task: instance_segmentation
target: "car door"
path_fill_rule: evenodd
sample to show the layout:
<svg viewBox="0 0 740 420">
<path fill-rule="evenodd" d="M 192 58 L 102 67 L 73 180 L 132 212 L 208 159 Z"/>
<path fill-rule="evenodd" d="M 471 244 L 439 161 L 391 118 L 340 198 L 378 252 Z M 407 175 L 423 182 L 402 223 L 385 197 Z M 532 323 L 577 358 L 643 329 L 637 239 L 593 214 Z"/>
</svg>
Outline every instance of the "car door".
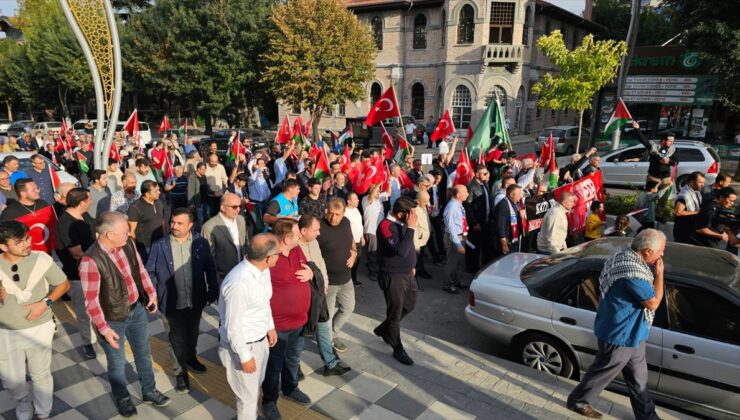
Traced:
<svg viewBox="0 0 740 420">
<path fill-rule="evenodd" d="M 721 295 L 714 290 L 669 279 L 666 285 L 666 303 L 668 315 L 668 328 L 664 331 L 663 344 L 663 359 L 658 392 L 729 411 L 740 416 L 740 303 L 735 299 Z"/>
<path fill-rule="evenodd" d="M 600 298 L 599 283 L 599 278 L 603 264 L 586 267 L 582 266 L 567 274 L 573 281 L 564 293 L 561 298 L 553 303 L 552 316 L 552 327 L 575 351 L 579 360 L 581 370 L 585 371 L 592 364 L 597 351 L 597 340 L 593 331 L 594 322 Z M 653 327 L 650 331 L 646 352 L 646 356 L 649 368 L 648 386 L 653 390 L 658 384 L 661 353 L 662 328 Z"/>
<path fill-rule="evenodd" d="M 644 165 L 642 161 L 645 148 L 641 147 L 629 147 L 616 154 L 610 156 L 602 160 L 601 170 L 602 168 L 603 182 L 607 184 L 627 185 L 634 181 L 635 171 L 642 177 L 643 183 L 647 172 L 647 165 L 641 175 L 639 173 L 642 169 L 639 166 Z"/>
</svg>

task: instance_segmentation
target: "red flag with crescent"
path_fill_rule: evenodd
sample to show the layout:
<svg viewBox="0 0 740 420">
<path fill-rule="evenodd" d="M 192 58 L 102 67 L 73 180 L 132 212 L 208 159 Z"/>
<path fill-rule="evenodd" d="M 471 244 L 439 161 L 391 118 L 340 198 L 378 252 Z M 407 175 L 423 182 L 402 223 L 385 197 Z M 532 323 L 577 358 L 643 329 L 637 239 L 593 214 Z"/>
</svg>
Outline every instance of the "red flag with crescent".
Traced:
<svg viewBox="0 0 740 420">
<path fill-rule="evenodd" d="M 389 87 L 379 98 L 370 110 L 366 118 L 366 124 L 370 127 L 375 125 L 385 119 L 399 116 L 399 111 L 397 108 L 397 101 L 393 87 Z"/>
<path fill-rule="evenodd" d="M 291 142 L 293 138 L 289 120 L 287 114 L 283 120 L 280 127 L 276 137 L 276 141 L 281 144 L 285 144 Z"/>
<path fill-rule="evenodd" d="M 54 229 L 57 221 L 57 217 L 53 209 L 53 206 L 49 206 L 42 208 L 20 217 L 16 219 L 28 227 L 32 243 L 32 250 L 50 253 L 55 249 L 56 243 L 54 233 Z"/>
<path fill-rule="evenodd" d="M 431 136 L 431 140 L 434 141 L 445 137 L 454 133 L 455 129 L 454 125 L 448 110 L 444 114 L 440 120 Z"/>
<path fill-rule="evenodd" d="M 473 176 L 473 170 L 471 162 L 469 157 L 467 154 L 467 149 L 463 149 L 460 153 L 459 161 L 455 173 L 456 173 L 454 183 L 454 185 L 466 185 L 472 180 Z"/>
<path fill-rule="evenodd" d="M 351 166 L 351 154 L 348 146 L 345 145 L 344 151 L 342 156 L 340 158 L 340 168 L 341 172 L 347 173 L 349 170 Z"/>
</svg>

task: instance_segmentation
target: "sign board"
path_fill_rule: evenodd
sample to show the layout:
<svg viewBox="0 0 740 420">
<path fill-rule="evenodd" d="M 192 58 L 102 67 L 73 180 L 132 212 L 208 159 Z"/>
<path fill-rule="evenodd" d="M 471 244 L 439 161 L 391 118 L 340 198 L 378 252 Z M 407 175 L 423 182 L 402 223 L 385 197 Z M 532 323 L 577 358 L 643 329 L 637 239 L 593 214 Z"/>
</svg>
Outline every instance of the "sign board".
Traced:
<svg viewBox="0 0 740 420">
<path fill-rule="evenodd" d="M 432 163 L 432 157 L 433 155 L 431 153 L 427 154 L 426 153 L 421 155 L 421 161 L 422 165 L 431 165 Z"/>
<path fill-rule="evenodd" d="M 623 98 L 626 103 L 642 103 L 692 105 L 712 105 L 718 80 L 717 76 L 627 76 Z"/>
</svg>

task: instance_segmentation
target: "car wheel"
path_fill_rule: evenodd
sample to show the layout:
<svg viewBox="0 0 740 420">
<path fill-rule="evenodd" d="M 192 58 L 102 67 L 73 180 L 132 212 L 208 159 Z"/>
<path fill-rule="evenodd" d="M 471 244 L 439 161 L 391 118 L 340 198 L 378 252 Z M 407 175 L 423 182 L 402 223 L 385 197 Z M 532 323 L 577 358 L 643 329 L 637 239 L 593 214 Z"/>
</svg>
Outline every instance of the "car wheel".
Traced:
<svg viewBox="0 0 740 420">
<path fill-rule="evenodd" d="M 546 372 L 555 375 L 570 378 L 573 374 L 575 364 L 565 347 L 560 341 L 548 336 L 540 334 L 531 334 L 521 338 L 518 342 L 516 349 L 518 359 L 525 365 L 540 371 Z"/>
<path fill-rule="evenodd" d="M 570 156 L 571 155 L 574 153 L 574 146 L 572 145 L 568 145 L 566 151 L 566 155 Z"/>
</svg>

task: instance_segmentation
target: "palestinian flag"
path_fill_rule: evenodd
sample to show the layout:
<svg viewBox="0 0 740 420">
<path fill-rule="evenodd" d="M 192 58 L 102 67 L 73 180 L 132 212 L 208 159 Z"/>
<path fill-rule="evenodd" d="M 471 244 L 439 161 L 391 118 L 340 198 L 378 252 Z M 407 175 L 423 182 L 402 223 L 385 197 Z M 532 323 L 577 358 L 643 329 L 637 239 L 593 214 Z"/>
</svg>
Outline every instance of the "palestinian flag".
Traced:
<svg viewBox="0 0 740 420">
<path fill-rule="evenodd" d="M 615 110 L 607 123 L 605 127 L 604 135 L 607 136 L 616 131 L 621 129 L 628 121 L 632 120 L 632 117 L 629 112 L 621 98 L 618 98 L 617 105 Z"/>
<path fill-rule="evenodd" d="M 180 137 L 185 138 L 187 135 L 188 125 L 187 118 L 185 118 L 183 125 L 179 127 L 178 132 L 179 130 Z"/>
<path fill-rule="evenodd" d="M 294 121 L 292 132 L 293 136 L 293 142 L 297 145 L 305 145 L 304 128 L 302 120 L 298 115 Z"/>
<path fill-rule="evenodd" d="M 79 152 L 76 152 L 76 158 L 77 158 L 80 170 L 85 173 L 88 173 L 90 169 L 87 163 L 87 159 L 84 155 Z"/>
<path fill-rule="evenodd" d="M 345 143 L 345 140 L 353 138 L 353 132 L 352 127 L 350 124 L 345 131 L 338 137 L 337 142 L 338 145 L 341 145 Z"/>
<path fill-rule="evenodd" d="M 246 150 L 241 143 L 239 131 L 235 139 L 232 138 L 229 155 L 227 160 L 232 161 L 238 161 L 240 155 L 246 155 L 247 151 Z"/>
<path fill-rule="evenodd" d="M 404 137 L 399 136 L 399 147 L 395 157 L 396 162 L 403 162 L 407 155 L 413 155 L 413 151 L 410 145 Z"/>
<path fill-rule="evenodd" d="M 330 176 L 330 171 L 326 155 L 323 151 L 320 151 L 317 157 L 317 161 L 313 175 L 313 178 L 323 181 L 326 177 Z"/>
</svg>

